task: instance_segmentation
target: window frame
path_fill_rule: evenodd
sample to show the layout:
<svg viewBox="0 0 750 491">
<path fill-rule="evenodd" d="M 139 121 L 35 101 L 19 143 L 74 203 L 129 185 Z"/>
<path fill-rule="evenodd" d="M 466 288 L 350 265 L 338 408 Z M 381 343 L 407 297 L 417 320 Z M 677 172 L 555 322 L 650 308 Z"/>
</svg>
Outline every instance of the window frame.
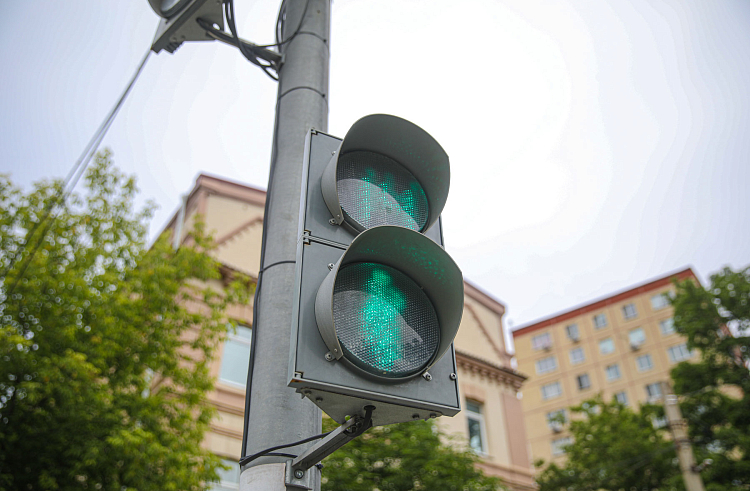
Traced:
<svg viewBox="0 0 750 491">
<path fill-rule="evenodd" d="M 562 430 L 562 426 L 568 422 L 567 410 L 564 408 L 561 409 L 554 410 L 546 413 L 546 417 L 548 428 L 554 431 L 558 431 Z M 562 413 L 563 418 L 563 422 L 551 421 L 555 418 Z"/>
<path fill-rule="evenodd" d="M 662 310 L 669 306 L 669 299 L 668 292 L 663 292 L 656 295 L 651 296 L 650 301 L 652 310 L 657 311 Z M 654 300 L 661 299 L 655 303 Z"/>
<path fill-rule="evenodd" d="M 636 367 L 639 372 L 645 372 L 654 369 L 653 358 L 650 353 L 646 353 L 641 355 L 636 358 Z M 646 359 L 648 360 L 648 366 L 644 367 L 641 365 L 641 361 Z"/>
<path fill-rule="evenodd" d="M 634 302 L 626 304 L 621 307 L 621 311 L 623 316 L 623 319 L 627 321 L 634 319 L 638 317 L 638 313 L 637 308 Z"/>
<path fill-rule="evenodd" d="M 572 323 L 567 325 L 566 325 L 565 329 L 566 335 L 570 340 L 575 341 L 580 341 L 580 329 L 577 323 Z M 573 331 L 573 334 L 570 332 Z"/>
<path fill-rule="evenodd" d="M 538 351 L 551 348 L 552 346 L 552 337 L 550 331 L 538 334 L 532 337 L 532 351 Z M 546 339 L 547 341 L 546 343 L 542 342 L 537 342 L 538 339 Z"/>
<path fill-rule="evenodd" d="M 590 389 L 592 385 L 590 377 L 588 373 L 586 372 L 587 373 L 583 373 L 576 376 L 576 384 L 579 391 L 582 391 Z M 585 379 L 587 384 L 586 386 L 582 386 L 581 381 L 583 376 Z"/>
<path fill-rule="evenodd" d="M 553 355 L 547 357 L 536 360 L 535 367 L 537 375 L 540 375 L 550 373 L 556 371 L 558 367 L 556 357 Z M 551 361 L 551 367 L 546 367 L 540 370 L 540 363 L 544 362 L 548 362 Z"/>
<path fill-rule="evenodd" d="M 616 401 L 624 406 L 628 406 L 629 402 L 628 399 L 627 392 L 623 390 L 618 392 L 614 394 L 614 397 Z M 622 399 L 618 396 L 622 396 L 623 401 Z"/>
<path fill-rule="evenodd" d="M 572 438 L 569 436 L 553 439 L 550 444 L 551 444 L 551 455 L 554 457 L 558 457 L 567 453 L 562 447 L 572 444 Z"/>
<path fill-rule="evenodd" d="M 674 325 L 674 321 L 673 317 L 668 317 L 670 318 L 663 319 L 659 322 L 659 326 L 661 335 L 664 336 L 668 336 L 675 333 L 676 331 Z M 665 332 L 665 328 L 664 327 L 665 323 L 669 323 L 669 328 L 668 332 Z"/>
<path fill-rule="evenodd" d="M 583 347 L 576 347 L 578 348 L 571 349 L 569 352 L 569 358 L 571 365 L 575 365 L 583 363 L 586 361 L 585 354 Z M 581 359 L 576 361 L 575 359 L 574 361 L 573 356 L 572 357 L 573 352 L 580 352 L 581 354 Z"/>
<path fill-rule="evenodd" d="M 637 347 L 641 346 L 646 343 L 646 339 L 647 340 L 645 331 L 643 327 L 639 326 L 628 331 L 628 340 L 632 348 L 633 347 Z M 640 338 L 637 342 L 633 340 L 633 333 L 637 333 L 635 332 L 640 332 Z"/>
<path fill-rule="evenodd" d="M 592 317 L 592 321 L 595 329 L 602 329 L 606 327 L 607 327 L 608 323 L 606 315 L 603 311 L 602 313 L 597 314 Z M 600 323 L 599 321 L 601 318 L 602 322 Z"/>
<path fill-rule="evenodd" d="M 563 392 L 561 381 L 557 381 L 553 382 L 540 386 L 540 390 L 543 402 L 544 401 L 556 398 L 562 396 Z M 558 389 L 556 394 L 552 395 L 545 395 L 545 389 L 556 385 Z"/>
<path fill-rule="evenodd" d="M 483 412 L 484 407 L 484 403 L 471 399 L 466 399 L 467 438 L 469 449 L 479 455 L 488 455 L 487 450 L 488 446 L 485 420 Z M 480 449 L 474 448 L 471 443 L 471 427 L 470 420 L 473 420 L 477 422 L 479 426 Z M 479 413 L 470 409 L 470 404 L 476 404 L 479 409 Z"/>
<path fill-rule="evenodd" d="M 605 356 L 616 352 L 616 348 L 613 337 L 608 337 L 598 341 L 599 351 L 600 355 Z M 612 347 L 611 351 L 604 352 L 602 349 L 602 343 L 607 341 L 610 343 Z"/>
<path fill-rule="evenodd" d="M 229 465 L 232 471 L 236 471 L 237 482 L 222 480 L 223 475 L 219 474 L 219 480 L 209 483 L 209 491 L 216 491 L 239 490 L 240 484 L 240 476 L 241 472 L 238 464 L 236 460 L 221 458 L 223 464 Z M 225 472 L 217 470 L 218 473 Z"/>
<path fill-rule="evenodd" d="M 622 379 L 622 373 L 619 367 L 619 363 L 614 363 L 605 367 L 605 376 L 608 382 L 613 382 Z M 614 369 L 614 372 L 616 372 L 616 377 L 610 377 L 610 369 Z"/>
<path fill-rule="evenodd" d="M 239 344 L 247 347 L 248 355 L 248 363 L 251 347 L 252 337 L 254 334 L 251 326 L 238 322 L 236 324 L 228 323 L 227 328 L 227 336 L 224 342 L 217 381 L 225 385 L 238 388 L 246 388 L 247 381 L 239 382 L 225 378 L 223 378 L 224 364 L 226 358 L 227 348 L 231 343 Z M 250 331 L 250 338 L 245 337 L 238 334 L 240 329 L 246 329 Z"/>
<path fill-rule="evenodd" d="M 679 343 L 681 344 L 674 345 L 667 348 L 667 353 L 670 363 L 678 363 L 690 359 L 693 355 L 691 351 L 687 347 L 686 343 Z M 673 356 L 673 350 L 675 350 L 678 349 L 682 353 L 686 355 L 679 358 Z"/>
<path fill-rule="evenodd" d="M 645 389 L 648 402 L 653 402 L 661 399 L 662 395 L 661 386 L 659 382 L 653 382 L 655 383 L 646 384 Z M 652 391 L 649 389 L 653 387 L 656 389 L 656 394 L 651 394 Z"/>
</svg>

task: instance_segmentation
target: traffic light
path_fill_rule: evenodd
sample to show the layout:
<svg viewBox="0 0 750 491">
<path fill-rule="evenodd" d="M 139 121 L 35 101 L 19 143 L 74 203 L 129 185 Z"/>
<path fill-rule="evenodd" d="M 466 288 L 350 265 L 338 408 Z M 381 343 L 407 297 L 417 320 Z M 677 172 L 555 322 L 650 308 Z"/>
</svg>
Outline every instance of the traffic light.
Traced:
<svg viewBox="0 0 750 491">
<path fill-rule="evenodd" d="M 440 145 L 423 129 L 399 117 L 373 114 L 357 121 L 342 140 L 312 129 L 306 140 L 301 196 L 294 307 L 288 383 L 339 423 L 354 415 L 364 413 L 364 406 L 374 406 L 372 422 L 378 425 L 456 414 L 460 409 L 453 340 L 457 332 L 463 309 L 463 278 L 460 270 L 443 248 L 440 214 L 447 198 L 450 174 L 448 157 Z"/>
<path fill-rule="evenodd" d="M 152 50 L 157 53 L 163 49 L 172 53 L 185 41 L 204 41 L 215 40 L 197 23 L 197 19 L 202 19 L 211 25 L 218 26 L 218 30 L 223 30 L 224 22 L 222 7 L 222 0 L 148 0 L 151 7 L 162 19 L 158 27 L 152 46 Z"/>
</svg>

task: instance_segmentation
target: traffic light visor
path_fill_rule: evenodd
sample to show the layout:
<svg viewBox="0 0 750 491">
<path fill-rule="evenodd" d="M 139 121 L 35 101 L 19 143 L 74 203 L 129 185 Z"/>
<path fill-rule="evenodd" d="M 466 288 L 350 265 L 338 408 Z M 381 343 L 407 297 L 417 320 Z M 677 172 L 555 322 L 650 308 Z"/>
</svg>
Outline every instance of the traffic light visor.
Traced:
<svg viewBox="0 0 750 491">
<path fill-rule="evenodd" d="M 315 314 L 320 333 L 332 355 L 375 377 L 386 379 L 405 379 L 422 373 L 438 360 L 449 347 L 457 331 L 463 307 L 463 279 L 460 271 L 448 254 L 437 244 L 423 235 L 403 227 L 393 226 L 378 226 L 364 232 L 355 238 L 350 246 L 320 286 L 316 297 Z"/>
<path fill-rule="evenodd" d="M 447 198 L 450 177 L 448 156 L 437 141 L 421 128 L 403 119 L 393 116 L 380 114 L 367 116 L 356 122 L 349 131 L 323 173 L 321 180 L 321 187 L 324 199 L 335 223 L 344 225 L 351 231 L 357 233 L 381 225 L 397 225 L 423 233 L 438 219 Z"/>
</svg>

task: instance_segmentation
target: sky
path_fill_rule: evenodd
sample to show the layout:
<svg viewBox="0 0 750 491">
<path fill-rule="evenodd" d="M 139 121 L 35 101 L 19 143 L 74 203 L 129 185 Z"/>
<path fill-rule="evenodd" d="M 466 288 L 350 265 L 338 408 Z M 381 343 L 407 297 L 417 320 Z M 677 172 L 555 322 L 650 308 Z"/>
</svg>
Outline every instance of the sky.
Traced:
<svg viewBox="0 0 750 491">
<path fill-rule="evenodd" d="M 334 0 L 332 10 L 328 133 L 342 137 L 353 122 L 370 113 L 390 113 L 409 119 L 431 133 L 445 149 L 451 160 L 451 188 L 443 219 L 446 247 L 469 281 L 506 305 L 506 327 L 519 326 L 690 265 L 703 281 L 725 265 L 738 269 L 750 263 L 750 2 L 744 0 L 580 1 L 506 0 Z M 159 20 L 146 1 L 37 0 L 32 2 L 4 2 L 0 8 L 0 152 L 0 171 L 28 190 L 35 180 L 64 177 L 121 93 L 152 41 Z M 152 198 L 160 207 L 150 227 L 157 234 L 202 172 L 262 188 L 267 185 L 276 92 L 275 82 L 245 60 L 236 49 L 217 42 L 195 42 L 152 56 L 101 146 L 111 147 L 117 167 L 138 177 L 142 202 Z M 234 0 L 239 35 L 257 44 L 272 43 L 279 1 Z"/>
</svg>

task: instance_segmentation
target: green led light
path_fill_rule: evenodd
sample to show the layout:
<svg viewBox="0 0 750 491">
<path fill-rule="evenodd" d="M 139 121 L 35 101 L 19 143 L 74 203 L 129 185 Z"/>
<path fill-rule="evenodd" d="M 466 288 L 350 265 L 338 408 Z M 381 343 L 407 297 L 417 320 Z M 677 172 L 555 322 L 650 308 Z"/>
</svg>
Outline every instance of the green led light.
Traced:
<svg viewBox="0 0 750 491">
<path fill-rule="evenodd" d="M 421 185 L 409 171 L 390 158 L 371 152 L 358 151 L 345 154 L 340 159 L 337 170 L 337 188 L 342 209 L 347 217 L 366 229 L 381 225 L 400 225 L 421 232 L 427 222 L 429 213 L 426 195 Z"/>
<path fill-rule="evenodd" d="M 419 286 L 404 274 L 390 267 L 374 263 L 357 263 L 347 265 L 340 270 L 334 288 L 334 320 L 337 334 L 348 359 L 366 370 L 383 376 L 394 377 L 407 376 L 418 372 L 431 360 L 437 348 L 439 339 L 439 328 L 436 315 L 432 304 Z"/>
</svg>

